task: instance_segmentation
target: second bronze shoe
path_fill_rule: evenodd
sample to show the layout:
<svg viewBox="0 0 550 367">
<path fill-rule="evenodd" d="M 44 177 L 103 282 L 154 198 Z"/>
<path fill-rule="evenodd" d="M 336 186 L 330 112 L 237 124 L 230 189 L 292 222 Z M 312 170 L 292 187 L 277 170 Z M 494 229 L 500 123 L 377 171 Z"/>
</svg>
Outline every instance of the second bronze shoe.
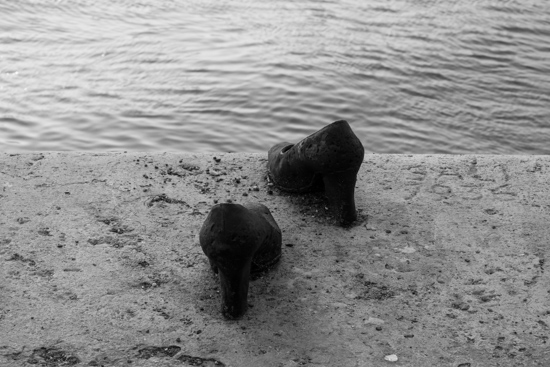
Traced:
<svg viewBox="0 0 550 367">
<path fill-rule="evenodd" d="M 247 299 L 250 274 L 263 272 L 278 262 L 281 256 L 281 231 L 267 207 L 261 204 L 249 203 L 243 205 L 228 203 L 214 205 L 208 215 L 200 231 L 199 238 L 202 249 L 209 259 L 212 269 L 219 274 L 222 298 L 222 313 L 226 318 L 235 319 L 241 317 L 246 311 L 248 306 Z"/>
<path fill-rule="evenodd" d="M 319 185 L 324 185 L 325 194 L 328 198 L 330 209 L 343 226 L 356 220 L 357 216 L 355 207 L 354 192 L 357 174 L 364 158 L 364 147 L 345 120 L 338 120 L 302 140 L 296 144 L 284 142 L 273 146 L 268 152 L 268 169 L 270 177 L 275 186 L 285 191 L 302 193 L 310 191 Z"/>
</svg>

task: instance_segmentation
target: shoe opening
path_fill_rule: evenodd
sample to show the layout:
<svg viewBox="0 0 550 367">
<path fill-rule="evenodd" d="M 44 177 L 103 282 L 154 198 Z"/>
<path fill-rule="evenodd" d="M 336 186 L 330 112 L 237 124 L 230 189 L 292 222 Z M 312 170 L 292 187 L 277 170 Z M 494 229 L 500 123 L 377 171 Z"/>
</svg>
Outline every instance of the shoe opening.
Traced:
<svg viewBox="0 0 550 367">
<path fill-rule="evenodd" d="M 291 145 L 289 145 L 285 147 L 282 149 L 280 154 L 283 154 L 294 146 L 293 144 Z"/>
</svg>

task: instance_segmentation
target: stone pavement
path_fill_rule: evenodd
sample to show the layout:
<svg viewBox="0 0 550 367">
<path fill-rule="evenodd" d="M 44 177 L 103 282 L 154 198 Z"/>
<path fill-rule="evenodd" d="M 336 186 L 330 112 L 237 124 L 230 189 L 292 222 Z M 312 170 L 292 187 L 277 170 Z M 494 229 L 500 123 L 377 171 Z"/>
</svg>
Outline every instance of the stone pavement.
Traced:
<svg viewBox="0 0 550 367">
<path fill-rule="evenodd" d="M 548 260 L 550 249 L 550 156 L 366 155 L 355 191 L 360 220 L 351 228 L 340 228 L 327 214 L 322 194 L 297 195 L 280 192 L 266 181 L 266 154 L 41 153 L 37 154 L 0 154 L 0 366 L 281 366 L 445 366 L 550 366 L 550 272 Z M 221 316 L 218 284 L 198 243 L 198 231 L 214 202 L 258 201 L 268 206 L 283 232 L 283 256 L 279 265 L 250 285 L 248 313 L 239 321 L 226 321 Z"/>
</svg>

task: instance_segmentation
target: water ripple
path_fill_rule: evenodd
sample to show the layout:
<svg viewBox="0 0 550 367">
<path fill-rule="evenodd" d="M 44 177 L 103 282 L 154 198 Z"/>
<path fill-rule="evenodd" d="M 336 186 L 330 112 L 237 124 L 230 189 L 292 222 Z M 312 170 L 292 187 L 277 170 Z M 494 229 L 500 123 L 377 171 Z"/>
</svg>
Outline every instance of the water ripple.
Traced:
<svg viewBox="0 0 550 367">
<path fill-rule="evenodd" d="M 383 153 L 548 153 L 550 110 L 550 46 L 550 6 L 544 0 L 508 1 L 486 0 L 347 0 L 342 2 L 245 0 L 133 1 L 78 0 L 74 1 L 23 0 L 0 3 L 0 90 L 4 97 L 0 102 L 0 147 L 4 150 L 96 150 L 263 151 L 279 141 L 295 141 L 336 119 L 347 118 L 369 151 Z"/>
</svg>

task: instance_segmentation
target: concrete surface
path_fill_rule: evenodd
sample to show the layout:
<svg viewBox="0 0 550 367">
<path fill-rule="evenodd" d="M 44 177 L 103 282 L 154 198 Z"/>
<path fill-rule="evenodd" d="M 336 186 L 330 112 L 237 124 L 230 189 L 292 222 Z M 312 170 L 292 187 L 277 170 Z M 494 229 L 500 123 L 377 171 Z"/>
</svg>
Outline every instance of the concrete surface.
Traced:
<svg viewBox="0 0 550 367">
<path fill-rule="evenodd" d="M 333 366 L 550 366 L 550 278 L 547 260 L 550 246 L 550 156 L 519 156 L 367 155 L 361 169 L 355 196 L 361 219 L 350 229 L 339 228 L 326 213 L 324 198 L 319 194 L 290 195 L 271 188 L 266 180 L 266 154 L 206 154 L 47 153 L 41 154 L 0 154 L 0 366 Z M 217 278 L 211 272 L 198 243 L 198 231 L 212 204 L 228 200 L 236 202 L 257 201 L 268 205 L 283 232 L 283 259 L 277 267 L 251 284 L 249 299 L 251 307 L 243 320 L 229 322 L 221 317 Z"/>
</svg>

